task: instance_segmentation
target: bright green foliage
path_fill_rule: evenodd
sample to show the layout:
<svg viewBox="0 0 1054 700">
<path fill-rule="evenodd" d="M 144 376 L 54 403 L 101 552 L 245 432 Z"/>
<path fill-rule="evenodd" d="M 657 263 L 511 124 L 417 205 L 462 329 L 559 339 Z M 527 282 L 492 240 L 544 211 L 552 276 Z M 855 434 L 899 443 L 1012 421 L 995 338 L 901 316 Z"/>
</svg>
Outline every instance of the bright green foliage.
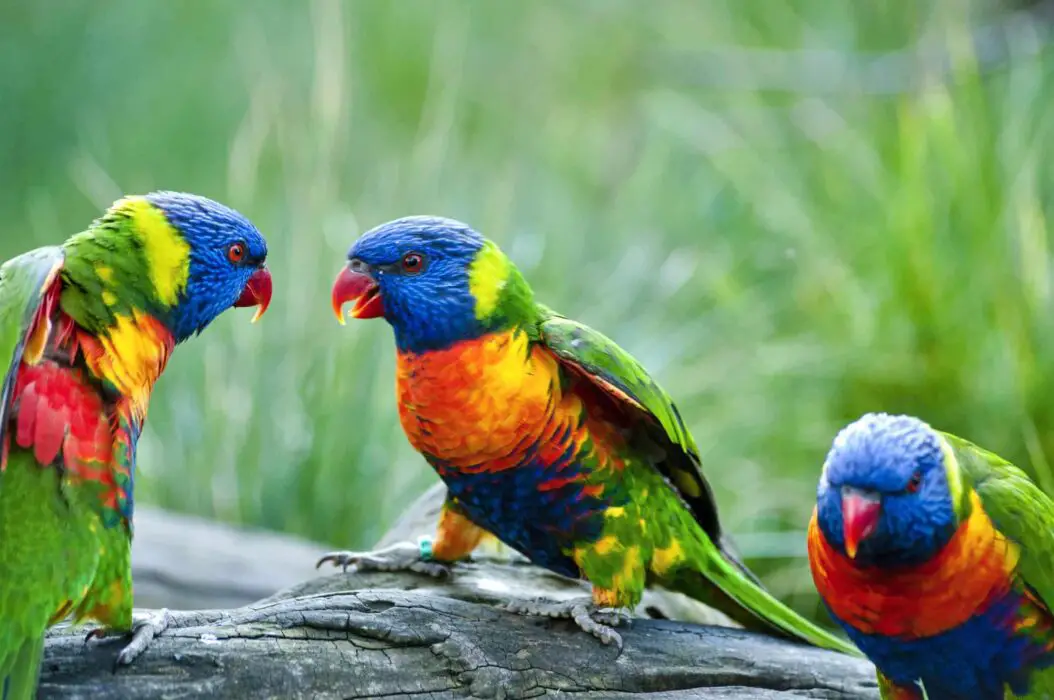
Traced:
<svg viewBox="0 0 1054 700">
<path fill-rule="evenodd" d="M 1044 24 L 984 43 L 987 65 L 980 68 L 965 29 L 995 21 L 1020 4 L 978 0 L 640 2 L 635 0 L 265 2 L 112 0 L 80 3 L 0 2 L 0 53 L 13 68 L 0 74 L 0 181 L 0 260 L 54 240 L 55 230 L 73 230 L 121 193 L 173 186 L 210 194 L 251 215 L 271 243 L 276 302 L 259 328 L 224 318 L 169 363 L 140 445 L 139 502 L 307 536 L 341 546 L 369 547 L 434 473 L 409 446 L 396 418 L 390 333 L 379 324 L 340 334 L 323 304 L 339 258 L 359 232 L 400 215 L 424 211 L 470 221 L 505 248 L 547 302 L 613 337 L 671 391 L 698 444 L 726 524 L 771 589 L 825 620 L 805 565 L 802 531 L 815 503 L 816 469 L 837 429 L 868 410 L 916 414 L 998 450 L 1054 493 L 1054 322 L 1049 224 L 1054 211 L 1054 54 L 1043 46 Z M 910 55 L 919 40 L 949 62 Z M 783 529 L 788 538 L 749 536 Z"/>
</svg>

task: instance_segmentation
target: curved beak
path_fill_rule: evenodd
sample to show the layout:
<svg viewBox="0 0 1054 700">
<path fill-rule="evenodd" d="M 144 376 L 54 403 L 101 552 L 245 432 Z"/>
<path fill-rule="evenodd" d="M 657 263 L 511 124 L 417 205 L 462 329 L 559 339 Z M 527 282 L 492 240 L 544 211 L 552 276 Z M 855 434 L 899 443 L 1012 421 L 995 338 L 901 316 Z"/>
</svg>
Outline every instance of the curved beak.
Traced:
<svg viewBox="0 0 1054 700">
<path fill-rule="evenodd" d="M 851 559 L 855 558 L 860 543 L 875 532 L 878 526 L 882 503 L 880 495 L 875 492 L 846 487 L 842 492 L 842 508 L 845 551 Z"/>
<path fill-rule="evenodd" d="M 344 326 L 345 321 L 343 311 L 344 305 L 348 303 L 354 304 L 350 312 L 351 316 L 358 319 L 365 319 L 383 316 L 384 312 L 384 307 L 379 285 L 370 274 L 345 266 L 337 276 L 332 289 L 332 307 L 339 323 Z"/>
<path fill-rule="evenodd" d="M 250 278 L 240 296 L 232 306 L 237 307 L 258 307 L 251 321 L 253 323 L 257 322 L 266 311 L 271 301 L 273 284 L 269 270 L 265 266 L 261 266 Z"/>
</svg>

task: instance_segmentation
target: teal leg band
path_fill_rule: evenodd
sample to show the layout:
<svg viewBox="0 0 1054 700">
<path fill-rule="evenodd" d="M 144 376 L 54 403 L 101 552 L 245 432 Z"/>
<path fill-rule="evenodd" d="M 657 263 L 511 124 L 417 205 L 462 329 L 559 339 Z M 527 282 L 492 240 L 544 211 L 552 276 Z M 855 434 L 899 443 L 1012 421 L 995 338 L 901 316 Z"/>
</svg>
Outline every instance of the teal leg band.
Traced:
<svg viewBox="0 0 1054 700">
<path fill-rule="evenodd" d="M 423 561 L 428 561 L 432 559 L 432 538 L 424 536 L 419 539 L 419 543 L 420 556 Z"/>
</svg>

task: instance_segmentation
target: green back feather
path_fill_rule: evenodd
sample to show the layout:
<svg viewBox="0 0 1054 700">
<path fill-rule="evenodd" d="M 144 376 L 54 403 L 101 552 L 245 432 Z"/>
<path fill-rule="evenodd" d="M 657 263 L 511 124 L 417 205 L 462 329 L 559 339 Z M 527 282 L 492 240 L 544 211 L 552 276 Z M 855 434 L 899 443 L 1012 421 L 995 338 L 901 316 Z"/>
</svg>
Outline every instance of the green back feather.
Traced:
<svg viewBox="0 0 1054 700">
<path fill-rule="evenodd" d="M 46 282 L 63 263 L 64 251 L 59 247 L 44 247 L 26 253 L 10 260 L 0 266 L 0 368 L 4 373 L 3 385 L 0 391 L 0 442 L 9 423 L 7 413 L 16 376 L 16 370 L 21 362 L 27 334 L 39 307 Z"/>
<path fill-rule="evenodd" d="M 638 420 L 643 433 L 662 451 L 662 457 L 651 461 L 691 509 L 707 534 L 716 543 L 721 544 L 722 537 L 715 500 L 711 489 L 702 472 L 699 451 L 678 410 L 670 397 L 632 356 L 602 333 L 539 306 L 541 320 L 537 327 L 540 341 L 564 364 L 580 375 L 591 380 L 615 399 Z"/>
<path fill-rule="evenodd" d="M 111 210 L 84 232 L 72 236 L 64 245 L 66 252 L 66 264 L 62 274 L 66 286 L 61 301 L 63 310 L 81 326 L 92 333 L 101 333 L 114 325 L 116 314 L 127 314 L 134 309 L 158 317 L 164 314 L 165 308 L 157 298 L 154 286 L 147 274 L 148 265 L 141 239 L 133 234 L 133 222 L 128 212 L 120 210 Z"/>
</svg>

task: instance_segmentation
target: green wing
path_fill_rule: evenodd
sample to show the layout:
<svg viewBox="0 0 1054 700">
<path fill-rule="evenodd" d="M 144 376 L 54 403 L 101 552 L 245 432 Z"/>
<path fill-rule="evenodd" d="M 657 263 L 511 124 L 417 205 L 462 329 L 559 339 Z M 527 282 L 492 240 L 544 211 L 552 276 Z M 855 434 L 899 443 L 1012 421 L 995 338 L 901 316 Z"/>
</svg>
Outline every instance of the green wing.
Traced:
<svg viewBox="0 0 1054 700">
<path fill-rule="evenodd" d="M 962 469 L 978 494 L 986 512 L 1000 532 L 1020 546 L 1019 570 L 1025 582 L 1040 598 L 1048 609 L 1054 609 L 1054 502 L 1019 468 L 996 455 L 961 438 L 945 433 L 940 434 L 953 446 Z"/>
<path fill-rule="evenodd" d="M 663 455 L 652 462 L 682 497 L 712 541 L 720 546 L 722 539 L 715 498 L 702 472 L 698 449 L 671 398 L 635 359 L 613 341 L 599 332 L 542 307 L 543 317 L 539 325 L 540 340 L 558 359 L 564 367 L 592 382 L 615 400 L 644 431 L 647 437 L 662 450 Z"/>
<path fill-rule="evenodd" d="M 46 247 L 36 249 L 8 261 L 0 267 L 0 367 L 4 373 L 3 385 L 0 391 L 0 445 L 6 444 L 5 430 L 8 424 L 8 411 L 18 367 L 22 359 L 35 317 L 45 297 L 45 293 L 57 279 L 64 262 L 64 253 L 61 247 Z"/>
</svg>

